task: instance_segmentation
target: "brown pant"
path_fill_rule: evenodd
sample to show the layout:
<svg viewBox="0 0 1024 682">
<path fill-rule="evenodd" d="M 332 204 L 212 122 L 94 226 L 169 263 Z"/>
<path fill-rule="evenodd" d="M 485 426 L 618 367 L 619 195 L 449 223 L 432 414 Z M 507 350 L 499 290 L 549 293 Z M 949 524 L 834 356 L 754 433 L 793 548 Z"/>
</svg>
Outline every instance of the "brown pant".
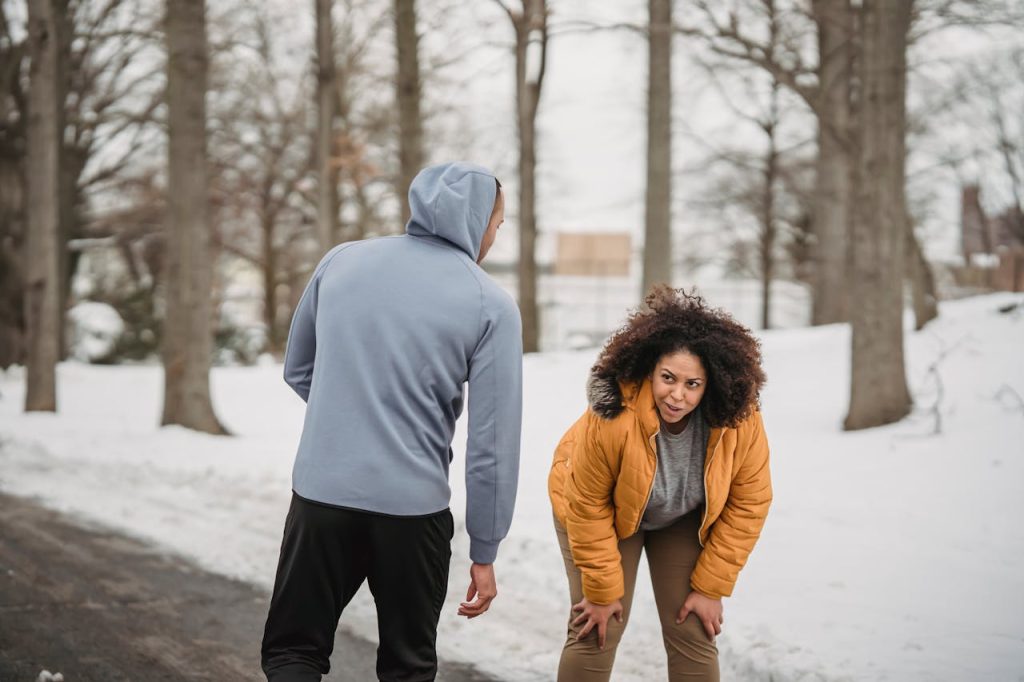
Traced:
<svg viewBox="0 0 1024 682">
<path fill-rule="evenodd" d="M 718 652 L 715 643 L 709 640 L 697 616 L 691 613 L 682 624 L 676 624 L 676 618 L 690 590 L 690 577 L 701 550 L 698 538 L 701 509 L 685 516 L 671 526 L 655 531 L 643 531 L 618 542 L 625 579 L 625 593 L 621 600 L 623 611 L 622 624 L 613 618 L 608 621 L 605 649 L 598 648 L 596 627 L 582 641 L 575 638 L 582 626 L 574 627 L 572 622 L 577 614 L 570 613 L 566 640 L 561 657 L 558 674 L 558 682 L 606 682 L 610 677 L 617 647 L 628 621 L 641 551 L 646 551 L 668 662 L 668 680 L 719 680 Z M 565 564 L 572 605 L 583 599 L 581 574 L 573 561 L 566 531 L 556 519 L 555 528 Z"/>
</svg>

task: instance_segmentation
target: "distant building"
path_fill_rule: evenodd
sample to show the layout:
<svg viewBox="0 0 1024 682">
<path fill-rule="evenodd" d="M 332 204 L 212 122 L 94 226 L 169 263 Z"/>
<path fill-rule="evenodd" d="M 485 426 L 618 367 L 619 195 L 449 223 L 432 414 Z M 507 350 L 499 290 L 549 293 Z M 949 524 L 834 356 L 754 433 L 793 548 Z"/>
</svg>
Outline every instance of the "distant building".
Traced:
<svg viewBox="0 0 1024 682">
<path fill-rule="evenodd" d="M 541 349 L 547 351 L 598 349 L 643 300 L 641 289 L 642 253 L 630 233 L 549 229 L 539 235 L 537 296 L 541 319 Z M 713 306 L 723 308 L 746 326 L 757 330 L 760 320 L 761 282 L 747 277 L 738 277 L 714 259 L 677 259 L 673 261 L 673 286 L 696 290 Z M 774 327 L 786 328 L 807 326 L 810 322 L 809 288 L 800 283 L 783 279 L 773 281 L 772 316 Z M 483 264 L 486 271 L 512 296 L 517 296 L 517 262 L 510 260 L 488 260 Z M 690 255 L 700 256 L 690 245 Z"/>
<path fill-rule="evenodd" d="M 956 273 L 959 284 L 967 287 L 1011 291 L 1024 291 L 1024 216 L 1019 207 L 1012 207 L 999 215 L 991 218 L 986 215 L 980 201 L 980 186 L 970 185 L 962 188 L 961 232 L 964 267 Z"/>
</svg>

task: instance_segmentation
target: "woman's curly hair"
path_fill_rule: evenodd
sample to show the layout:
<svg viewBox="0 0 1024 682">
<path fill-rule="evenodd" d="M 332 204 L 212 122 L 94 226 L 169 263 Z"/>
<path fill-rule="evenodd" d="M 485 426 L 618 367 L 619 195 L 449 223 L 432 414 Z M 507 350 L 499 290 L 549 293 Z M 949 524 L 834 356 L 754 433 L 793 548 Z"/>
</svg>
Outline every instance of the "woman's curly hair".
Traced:
<svg viewBox="0 0 1024 682">
<path fill-rule="evenodd" d="M 651 375 L 659 359 L 664 355 L 683 350 L 689 351 L 699 358 L 708 376 L 705 393 L 701 402 L 705 418 L 712 427 L 735 427 L 758 407 L 760 391 L 766 380 L 761 364 L 760 342 L 744 327 L 723 310 L 709 307 L 701 296 L 681 289 L 675 290 L 666 285 L 657 285 L 647 295 L 644 306 L 632 313 L 625 324 L 608 340 L 592 370 L 593 375 L 612 378 L 621 382 L 638 384 Z"/>
</svg>

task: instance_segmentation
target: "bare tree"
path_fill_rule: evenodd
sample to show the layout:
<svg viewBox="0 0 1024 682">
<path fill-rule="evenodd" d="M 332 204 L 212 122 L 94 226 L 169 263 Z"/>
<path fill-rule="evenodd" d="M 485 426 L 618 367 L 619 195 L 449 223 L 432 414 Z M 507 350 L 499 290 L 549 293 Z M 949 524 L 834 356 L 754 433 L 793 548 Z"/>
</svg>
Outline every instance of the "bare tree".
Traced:
<svg viewBox="0 0 1024 682">
<path fill-rule="evenodd" d="M 519 146 L 519 245 L 518 302 L 522 316 L 524 353 L 539 351 L 540 317 L 537 302 L 537 273 L 535 247 L 537 231 L 536 206 L 536 120 L 546 68 L 548 43 L 548 13 L 547 0 L 520 0 L 522 6 L 516 11 L 500 0 L 494 0 L 507 14 L 515 34 L 517 123 Z"/>
<path fill-rule="evenodd" d="M 163 100 L 161 69 L 155 58 L 143 67 L 145 54 L 155 49 L 159 34 L 156 18 L 145 16 L 136 0 L 105 0 L 98 2 L 70 0 L 68 24 L 70 34 L 67 76 L 68 96 L 65 101 L 65 121 L 60 205 L 61 223 L 61 288 L 62 308 L 71 297 L 71 285 L 81 251 L 63 246 L 77 239 L 90 236 L 91 205 L 106 184 L 120 177 L 146 151 L 151 151 L 158 136 L 155 113 Z"/>
<path fill-rule="evenodd" d="M 111 237 L 125 227 L 109 219 L 123 212 L 124 194 L 120 185 L 141 167 L 139 160 L 150 156 L 162 134 L 154 113 L 163 100 L 162 49 L 156 28 L 159 21 L 146 15 L 142 0 L 103 0 L 99 2 L 67 0 L 61 30 L 63 124 L 58 205 L 60 230 L 58 234 L 60 310 L 66 309 L 80 251 L 73 246 L 80 237 Z M 0 279 L 4 280 L 0 302 L 0 336 L 8 341 L 0 343 L 0 364 L 23 361 L 24 302 L 21 259 L 17 256 L 23 236 L 23 192 L 18 186 L 26 171 L 25 144 L 26 101 L 20 76 L 27 61 L 26 44 L 13 41 L 5 10 L 0 4 L 0 29 L 5 43 L 3 63 L 2 137 L 5 148 L 0 165 L 0 190 L 4 195 L 0 220 Z"/>
<path fill-rule="evenodd" d="M 859 33 L 862 20 L 851 0 L 812 0 L 812 14 L 818 33 L 818 84 L 809 101 L 819 120 L 817 188 L 814 195 L 814 258 L 812 323 L 825 324 L 849 320 L 852 260 L 850 240 L 853 228 L 853 200 L 858 190 L 857 126 L 858 104 L 856 64 L 863 54 Z M 987 21 L 998 24 L 1020 15 L 1001 0 L 966 2 L 959 0 L 925 0 L 914 5 L 911 19 L 916 35 L 908 35 L 908 43 L 925 34 L 951 26 L 984 26 Z M 908 224 L 906 244 L 908 250 L 907 273 L 913 291 L 918 328 L 937 315 L 937 302 L 932 273 L 912 225 Z"/>
<path fill-rule="evenodd" d="M 911 286 L 912 302 L 915 318 L 915 330 L 921 330 L 930 321 L 938 317 L 938 296 L 932 270 L 925 257 L 915 233 L 913 218 L 908 214 L 905 220 L 906 239 L 905 248 L 905 263 L 904 267 Z"/>
<path fill-rule="evenodd" d="M 849 0 L 812 0 L 810 15 L 798 3 L 773 0 L 751 0 L 748 8 L 763 19 L 759 31 L 750 30 L 736 7 L 723 12 L 719 3 L 697 0 L 702 25 L 678 27 L 680 31 L 706 39 L 717 54 L 749 63 L 768 72 L 774 79 L 798 96 L 816 116 L 818 121 L 818 148 L 817 175 L 811 224 L 813 233 L 810 281 L 812 285 L 812 322 L 817 325 L 846 320 L 848 250 L 852 200 L 856 178 L 856 163 L 853 121 L 853 64 L 856 52 L 855 13 Z M 817 65 L 805 62 L 805 36 L 812 32 L 817 33 Z M 779 20 L 785 14 L 784 30 L 770 31 L 767 22 Z"/>
<path fill-rule="evenodd" d="M 340 241 L 360 239 L 369 236 L 395 233 L 400 214 L 392 210 L 398 173 L 394 119 L 394 99 L 388 91 L 379 87 L 379 83 L 395 76 L 392 68 L 377 66 L 383 63 L 383 53 L 378 56 L 376 49 L 388 41 L 387 34 L 390 16 L 379 11 L 375 0 L 342 0 L 344 17 L 336 25 L 335 53 L 338 65 L 337 91 L 336 152 L 342 206 L 340 221 Z"/>
<path fill-rule="evenodd" d="M 818 86 L 813 96 L 813 108 L 818 118 L 818 152 L 812 223 L 814 231 L 812 285 L 812 324 L 829 324 L 848 320 L 849 244 L 855 183 L 855 148 L 853 138 L 853 73 L 855 53 L 855 16 L 850 0 L 812 0 L 812 12 L 818 36 Z"/>
<path fill-rule="evenodd" d="M 671 108 L 672 92 L 671 72 L 672 54 L 672 0 L 648 0 L 649 16 L 648 36 L 649 58 L 647 101 L 647 171 L 645 201 L 645 239 L 641 298 L 657 283 L 672 283 L 671 261 L 672 145 Z"/>
<path fill-rule="evenodd" d="M 776 187 L 779 181 L 781 158 L 779 136 L 781 121 L 779 97 L 782 84 L 775 75 L 771 75 L 767 113 L 758 123 L 767 141 L 763 164 L 763 180 L 760 218 L 759 260 L 762 296 L 761 301 L 761 324 L 763 329 L 771 329 L 771 315 L 772 283 L 775 275 L 776 255 L 779 229 L 777 224 Z M 780 19 L 774 0 L 765 0 L 764 7 L 768 24 L 768 58 L 777 62 L 776 54 L 782 41 Z"/>
<path fill-rule="evenodd" d="M 204 0 L 168 0 L 166 21 L 167 61 L 168 154 L 169 160 L 166 283 L 166 308 L 162 351 L 165 374 L 163 425 L 175 424 L 214 434 L 227 433 L 213 412 L 209 386 L 209 373 L 212 351 L 210 232 L 208 221 L 208 203 L 205 96 L 207 89 L 208 62 Z"/>
<path fill-rule="evenodd" d="M 988 95 L 989 120 L 995 134 L 994 146 L 998 151 L 1009 190 L 1010 205 L 1005 222 L 1007 228 L 1020 242 L 1024 244 L 1024 125 L 1019 117 L 1019 110 L 1012 104 L 1007 102 L 1007 94 L 996 83 L 996 77 L 981 75 L 979 81 L 981 87 Z M 1021 69 L 1024 65 L 1024 50 L 1018 50 L 1008 58 L 1016 77 L 1008 85 L 1020 87 L 1024 82 Z"/>
<path fill-rule="evenodd" d="M 1024 104 L 1024 49 L 996 47 L 971 59 L 959 60 L 929 75 L 929 96 L 922 105 L 931 115 L 919 126 L 929 138 L 929 147 L 939 149 L 932 164 L 913 174 L 919 184 L 933 185 L 936 181 L 936 172 L 951 173 L 964 193 L 964 209 L 971 214 L 973 244 L 964 241 L 965 255 L 975 250 L 991 253 L 997 252 L 997 244 L 1024 243 L 1024 120 L 1018 115 Z M 972 135 L 948 135 L 949 127 L 961 126 L 968 121 Z M 986 217 L 986 207 L 994 215 Z M 981 202 L 982 192 L 987 200 Z"/>
<path fill-rule="evenodd" d="M 758 277 L 761 285 L 761 326 L 771 329 L 772 283 L 778 276 L 783 240 L 789 234 L 791 241 L 802 238 L 806 231 L 807 209 L 798 205 L 807 199 L 796 196 L 795 187 L 801 184 L 798 160 L 787 158 L 809 142 L 801 135 L 794 141 L 783 140 L 783 124 L 799 112 L 789 103 L 793 98 L 787 83 L 792 74 L 779 67 L 767 68 L 787 61 L 786 55 L 796 52 L 798 39 L 777 0 L 755 0 L 744 15 L 732 14 L 722 21 L 710 5 L 703 4 L 706 27 L 686 30 L 688 34 L 707 41 L 715 58 L 701 65 L 736 118 L 755 126 L 763 141 L 763 149 L 753 153 L 745 149 L 716 150 L 712 156 L 713 164 L 726 166 L 731 170 L 719 189 L 701 202 L 718 204 L 719 209 L 726 202 L 748 214 L 757 224 L 754 254 L 750 257 L 749 241 L 734 245 L 732 267 Z M 761 41 L 755 46 L 738 28 L 741 24 L 757 26 Z M 798 206 L 786 217 L 780 197 Z M 745 100 L 742 105 L 736 103 L 730 90 L 742 92 Z M 738 84 L 730 88 L 724 81 L 724 77 L 739 78 Z"/>
<path fill-rule="evenodd" d="M 700 198 L 690 202 L 696 210 L 710 211 L 709 220 L 723 223 L 723 229 L 732 239 L 729 249 L 728 272 L 758 279 L 761 286 L 760 321 L 763 329 L 772 328 L 771 313 L 774 283 L 781 278 L 802 276 L 801 269 L 808 259 L 805 242 L 808 219 L 808 159 L 799 153 L 806 143 L 798 141 L 787 146 L 783 127 L 795 111 L 782 104 L 783 93 L 779 83 L 771 79 L 766 85 L 759 83 L 758 72 L 742 71 L 739 83 L 748 97 L 763 89 L 768 90 L 739 105 L 732 102 L 719 79 L 730 72 L 728 66 L 720 63 L 707 65 L 735 117 L 756 127 L 761 134 L 761 143 L 755 151 L 746 145 L 714 147 L 704 136 L 694 142 L 710 148 L 708 162 L 700 166 L 702 178 L 712 178 L 711 184 L 700 190 Z M 736 127 L 733 123 L 729 132 L 734 132 Z"/>
<path fill-rule="evenodd" d="M 25 281 L 27 337 L 26 411 L 56 411 L 56 366 L 61 353 L 60 258 L 60 214 L 59 205 L 61 174 L 60 166 L 63 123 L 64 71 L 61 31 L 65 30 L 66 4 L 61 0 L 31 0 L 28 4 L 28 27 L 31 62 L 27 132 L 27 260 Z"/>
<path fill-rule="evenodd" d="M 163 121 L 156 113 L 164 101 L 162 16 L 143 0 L 108 0 L 98 3 L 75 0 L 69 74 L 70 97 L 66 107 L 67 117 L 66 146 L 74 182 L 70 184 L 68 201 L 74 214 L 73 234 L 87 233 L 90 210 L 85 205 L 88 200 L 125 176 L 134 164 L 156 153 L 156 147 L 163 142 Z"/>
<path fill-rule="evenodd" d="M 323 220 L 329 212 L 333 221 L 331 245 L 374 235 L 394 233 L 397 217 L 391 208 L 396 192 L 397 176 L 394 122 L 395 101 L 388 91 L 380 89 L 380 83 L 394 77 L 394 69 L 381 67 L 383 54 L 375 51 L 390 40 L 385 34 L 392 18 L 391 14 L 379 12 L 377 0 L 340 0 L 340 18 L 330 24 L 330 36 L 324 35 L 327 29 L 321 22 L 317 49 L 331 54 L 333 60 L 318 67 L 318 129 L 315 155 L 317 159 L 318 177 L 327 177 L 327 183 L 318 183 L 317 207 Z M 331 104 L 328 100 L 328 94 L 321 88 L 329 85 Z M 325 41 L 334 47 L 318 46 Z"/>
<path fill-rule="evenodd" d="M 322 251 L 316 227 L 321 204 L 317 176 L 317 69 L 299 69 L 287 61 L 288 43 L 280 37 L 290 18 L 282 14 L 284 8 L 244 5 L 210 26 L 212 32 L 229 35 L 239 49 L 216 52 L 211 74 L 209 159 L 214 205 L 219 212 L 213 239 L 224 260 L 240 259 L 260 271 L 263 287 L 263 317 L 268 351 L 282 350 L 291 311 Z M 395 232 L 399 212 L 395 186 L 399 166 L 398 161 L 394 91 L 379 86 L 394 76 L 394 64 L 385 58 L 394 55 L 393 14 L 380 12 L 376 0 L 339 0 L 334 3 L 333 39 L 335 101 L 331 137 L 335 190 L 339 203 L 334 241 L 339 242 Z"/>
<path fill-rule="evenodd" d="M 334 123 L 337 110 L 337 77 L 334 50 L 334 35 L 332 15 L 332 0 L 314 0 L 316 19 L 317 99 L 317 124 L 316 147 L 318 194 L 318 233 L 322 251 L 326 252 L 338 239 L 338 212 L 339 204 L 337 192 L 338 170 L 336 155 Z"/>
<path fill-rule="evenodd" d="M 415 0 L 394 0 L 394 4 L 397 62 L 396 93 L 399 117 L 399 152 L 400 166 L 397 187 L 397 192 L 402 209 L 402 223 L 407 222 L 410 216 L 408 200 L 408 190 L 413 178 L 423 165 L 423 122 L 421 112 L 421 83 L 418 48 L 417 17 Z"/>
<path fill-rule="evenodd" d="M 276 34 L 275 18 L 265 6 L 253 6 L 231 17 L 236 30 L 248 29 L 245 34 L 247 49 L 236 63 L 223 64 L 223 100 L 217 103 L 219 128 L 211 140 L 211 167 L 223 217 L 217 229 L 217 245 L 226 255 L 240 258 L 260 269 L 263 286 L 263 316 L 268 350 L 275 353 L 283 350 L 290 311 L 282 298 L 282 285 L 289 285 L 289 265 L 306 251 L 319 252 L 310 248 L 316 220 L 315 201 L 307 201 L 299 188 L 314 181 L 312 157 L 312 74 L 301 77 L 278 60 L 280 42 Z"/>
<path fill-rule="evenodd" d="M 24 362 L 25 334 L 24 308 L 25 304 L 23 261 L 22 256 L 25 233 L 25 174 L 22 167 L 25 162 L 26 116 L 27 102 L 21 79 L 22 65 L 28 54 L 27 39 L 15 39 L 8 19 L 6 3 L 0 1 L 0 368 L 6 368 L 12 364 Z"/>
<path fill-rule="evenodd" d="M 852 294 L 858 305 L 851 306 L 852 347 L 850 408 L 843 426 L 848 431 L 896 422 L 910 412 L 911 402 L 905 375 L 902 320 L 904 251 L 906 238 L 905 165 L 906 49 L 912 13 L 912 1 L 865 0 L 862 9 L 863 50 L 860 57 L 859 178 L 852 234 L 853 277 Z"/>
<path fill-rule="evenodd" d="M 780 156 L 778 140 L 779 112 L 779 83 L 773 80 L 770 95 L 770 113 L 762 126 L 769 144 L 765 154 L 761 230 L 762 238 L 760 242 L 760 269 L 762 294 L 761 307 L 761 324 L 763 329 L 771 329 L 771 302 L 772 284 L 775 274 L 775 252 L 777 247 L 778 235 L 775 200 L 776 188 L 779 174 Z"/>
</svg>

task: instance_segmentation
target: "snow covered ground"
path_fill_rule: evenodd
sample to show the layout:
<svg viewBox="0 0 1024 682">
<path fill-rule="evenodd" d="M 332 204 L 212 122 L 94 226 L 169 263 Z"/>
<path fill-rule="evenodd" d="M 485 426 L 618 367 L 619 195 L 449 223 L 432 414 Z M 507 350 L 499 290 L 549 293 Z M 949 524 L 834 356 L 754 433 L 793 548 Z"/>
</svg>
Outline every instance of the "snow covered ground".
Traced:
<svg viewBox="0 0 1024 682">
<path fill-rule="evenodd" d="M 998 314 L 999 305 L 1024 299 L 1019 295 L 996 295 L 943 304 L 941 318 L 907 340 L 908 374 L 921 413 L 889 427 L 848 434 L 840 431 L 848 389 L 848 328 L 843 325 L 763 333 L 769 382 L 762 404 L 772 449 L 775 502 L 764 533 L 727 606 L 725 630 L 719 641 L 727 680 L 1024 680 L 1024 403 L 1024 313 Z M 280 367 L 219 368 L 211 375 L 216 409 L 236 437 L 208 437 L 177 428 L 158 428 L 162 376 L 159 366 L 101 367 L 67 362 L 59 368 L 59 415 L 21 414 L 24 374 L 16 368 L 0 376 L 0 488 L 94 522 L 106 524 L 193 558 L 207 568 L 271 587 L 289 491 L 289 475 L 304 406 L 280 380 Z M 468 580 L 467 539 L 457 531 L 448 602 L 442 616 L 438 647 L 442 656 L 467 661 L 511 681 L 552 679 L 568 606 L 564 574 L 552 530 L 545 481 L 553 445 L 584 406 L 583 381 L 595 351 L 527 356 L 522 475 L 515 524 L 498 557 L 499 596 L 488 615 L 468 623 L 454 615 Z M 641 580 L 629 629 L 620 650 L 615 680 L 662 680 L 664 661 L 650 587 Z M 364 589 L 344 616 L 342 626 L 372 638 L 376 631 L 372 603 Z M 927 368 L 943 350 L 953 348 L 937 368 L 943 388 L 941 435 L 932 435 L 934 419 L 922 411 L 936 400 L 935 383 Z M 463 505 L 461 469 L 455 469 L 453 509 L 460 525 Z"/>
</svg>

